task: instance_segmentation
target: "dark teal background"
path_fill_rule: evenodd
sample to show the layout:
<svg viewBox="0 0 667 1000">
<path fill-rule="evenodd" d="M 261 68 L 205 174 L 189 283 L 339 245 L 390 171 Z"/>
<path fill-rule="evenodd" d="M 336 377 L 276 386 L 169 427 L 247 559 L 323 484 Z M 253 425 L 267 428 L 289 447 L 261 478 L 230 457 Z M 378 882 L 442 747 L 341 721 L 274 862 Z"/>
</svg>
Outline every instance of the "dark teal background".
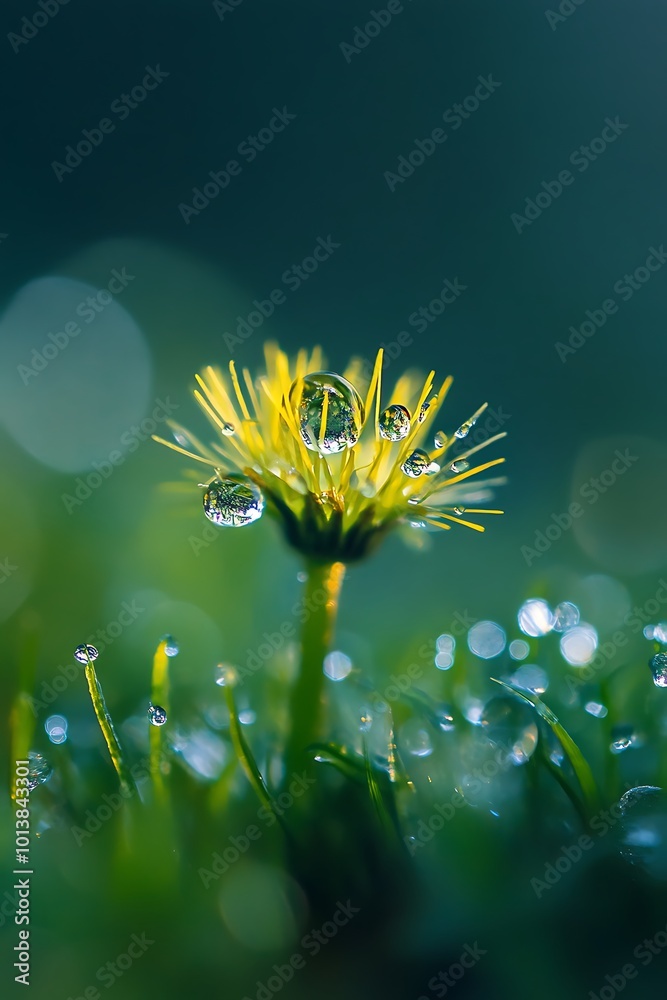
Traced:
<svg viewBox="0 0 667 1000">
<path fill-rule="evenodd" d="M 520 601 L 538 591 L 556 603 L 582 575 L 611 571 L 642 601 L 654 593 L 667 564 L 667 445 L 664 416 L 666 268 L 657 272 L 578 352 L 562 362 L 554 345 L 612 295 L 613 284 L 667 240 L 665 5 L 654 0 L 586 0 L 552 30 L 542 0 L 413 0 L 348 63 L 340 49 L 383 3 L 245 0 L 221 19 L 210 2 L 69 3 L 15 54 L 7 37 L 37 5 L 7 0 L 0 13 L 3 154 L 0 168 L 0 306 L 7 306 L 26 281 L 57 274 L 103 286 L 111 268 L 125 266 L 137 277 L 120 301 L 142 329 L 153 365 L 150 396 L 175 400 L 180 423 L 207 432 L 190 393 L 194 373 L 208 363 L 261 366 L 263 341 L 274 339 L 291 352 L 321 343 L 335 371 L 354 353 L 368 359 L 407 328 L 415 338 L 387 372 L 390 381 L 408 366 L 456 377 L 440 422 L 453 429 L 483 401 L 509 415 L 506 440 L 487 456 L 506 455 L 508 483 L 495 498 L 507 515 L 487 520 L 485 537 L 462 529 L 438 536 L 419 554 L 392 538 L 375 558 L 349 573 L 339 627 L 357 641 L 370 670 L 380 676 L 450 624 L 456 612 L 500 620 L 510 632 Z M 0 551 L 19 567 L 0 587 L 3 698 L 6 705 L 14 690 L 17 656 L 25 632 L 38 637 L 37 680 L 49 678 L 76 645 L 134 595 L 162 595 L 148 615 L 108 652 L 105 691 L 121 718 L 146 694 L 154 641 L 168 628 L 181 639 L 180 684 L 189 693 L 208 690 L 213 662 L 242 657 L 264 631 L 277 629 L 298 597 L 297 563 L 270 524 L 227 535 L 197 556 L 188 540 L 205 527 L 197 493 L 171 500 L 158 484 L 178 479 L 189 463 L 147 441 L 79 508 L 67 513 L 62 497 L 87 470 L 57 474 L 27 455 L 0 424 L 3 500 Z M 530 567 L 521 551 L 629 441 L 641 457 L 636 469 L 582 521 L 589 546 L 572 530 Z M 236 154 L 239 143 L 285 106 L 297 118 L 198 216 L 185 223 L 178 206 Z M 170 76 L 59 184 L 50 164 L 107 114 L 111 102 L 157 64 Z M 281 275 L 330 234 L 341 247 L 232 355 L 222 335 L 281 283 Z M 571 152 L 600 134 L 608 117 L 628 124 L 621 136 L 519 235 L 510 218 L 565 168 Z M 490 73 L 502 86 L 392 193 L 384 176 Z M 55 401 L 47 431 L 72 435 L 93 413 L 106 372 L 95 365 L 70 385 L 80 413 L 73 419 Z M 467 291 L 420 335 L 407 318 L 437 295 L 445 278 L 459 279 Z M 18 354 L 0 341 L 0 380 L 29 411 L 29 393 L 49 392 L 48 370 L 16 396 Z M 61 709 L 84 712 L 84 691 L 67 691 Z M 44 342 L 46 325 L 23 350 Z"/>
</svg>

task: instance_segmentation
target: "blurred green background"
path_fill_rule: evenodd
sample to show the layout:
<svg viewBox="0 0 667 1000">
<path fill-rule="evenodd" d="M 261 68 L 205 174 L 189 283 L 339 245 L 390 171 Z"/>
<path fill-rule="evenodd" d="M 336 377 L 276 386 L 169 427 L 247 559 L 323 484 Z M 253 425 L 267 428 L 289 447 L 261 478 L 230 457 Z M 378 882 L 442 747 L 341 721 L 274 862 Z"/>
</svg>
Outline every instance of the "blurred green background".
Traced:
<svg viewBox="0 0 667 1000">
<path fill-rule="evenodd" d="M 224 531 L 204 548 L 192 543 L 206 528 L 197 492 L 164 490 L 161 483 L 178 480 L 189 464 L 149 441 L 151 415 L 171 406 L 175 420 L 206 434 L 191 393 L 193 374 L 207 364 L 260 366 L 264 340 L 278 340 L 288 351 L 321 343 L 335 371 L 354 353 L 369 359 L 406 329 L 413 339 L 387 370 L 388 381 L 412 366 L 456 377 L 440 422 L 452 430 L 487 399 L 510 436 L 487 457 L 506 454 L 508 482 L 497 496 L 507 515 L 491 521 L 485 536 L 455 530 L 416 551 L 393 537 L 372 560 L 349 571 L 338 632 L 368 676 L 386 678 L 461 615 L 498 620 L 514 637 L 517 606 L 535 593 L 555 602 L 580 595 L 590 574 L 611 574 L 640 605 L 654 594 L 667 567 L 667 446 L 661 378 L 667 357 L 664 323 L 666 268 L 635 273 L 667 236 L 664 114 L 666 9 L 650 0 L 564 3 L 573 13 L 548 17 L 540 0 L 406 2 L 387 20 L 384 3 L 287 1 L 68 4 L 24 27 L 43 8 L 7 0 L 1 13 L 4 152 L 0 166 L 0 446 L 2 458 L 0 624 L 3 705 L 11 704 L 20 658 L 36 645 L 36 693 L 70 660 L 74 646 L 117 620 L 124 601 L 144 610 L 114 638 L 100 662 L 100 675 L 115 718 L 131 716 L 148 696 L 152 650 L 165 630 L 180 640 L 174 684 L 183 705 L 203 705 L 218 660 L 238 661 L 286 620 L 299 596 L 298 563 L 269 522 L 243 532 Z M 124 919 L 132 894 L 84 937 L 76 901 L 88 876 L 70 871 L 46 885 L 36 920 L 49 964 L 64 943 L 57 978 L 35 958 L 35 996 L 75 996 L 139 925 Z M 160 992 L 172 995 L 211 995 L 219 928 L 195 908 L 172 918 L 154 964 L 115 985 L 119 997 L 143 996 L 158 976 Z M 639 460 L 542 554 L 527 557 L 525 550 L 626 447 Z M 57 709 L 80 726 L 79 746 L 93 746 L 86 692 L 79 682 L 59 695 Z M 247 340 L 229 347 L 238 323 L 279 287 L 287 297 Z M 195 216 L 181 208 L 234 158 L 241 169 Z M 568 168 L 574 179 L 524 227 L 511 219 Z M 385 177 L 441 126 L 448 137 L 399 183 Z M 618 308 L 575 352 L 557 349 L 611 297 Z M 423 329 L 411 316 L 438 296 L 446 278 L 466 289 Z M 311 254 L 320 237 L 340 245 L 298 286 L 284 275 Z M 276 109 L 295 117 L 254 156 L 237 148 L 275 120 Z M 490 76 L 500 86 L 465 117 L 442 118 Z M 82 302 L 107 287 L 115 268 L 127 284 L 89 321 Z M 67 172 L 55 166 L 105 118 L 113 124 Z M 265 977 L 272 960 L 235 953 L 225 944 L 225 961 Z M 123 106 L 122 95 L 141 85 L 149 67 L 166 74 L 153 90 Z M 87 492 L 80 484 L 114 452 L 118 466 Z M 372 989 L 359 955 L 348 966 L 362 996 Z M 418 996 L 422 965 L 416 967 L 394 995 Z M 607 118 L 627 126 L 600 151 Z M 189 926 L 208 927 L 204 942 L 190 939 Z M 62 339 L 66 323 L 79 320 L 80 333 Z M 497 979 L 484 995 L 506 995 Z M 47 746 L 39 715 L 36 747 Z M 461 983 L 460 997 L 481 987 Z M 243 995 L 222 985 L 220 996 Z"/>
</svg>

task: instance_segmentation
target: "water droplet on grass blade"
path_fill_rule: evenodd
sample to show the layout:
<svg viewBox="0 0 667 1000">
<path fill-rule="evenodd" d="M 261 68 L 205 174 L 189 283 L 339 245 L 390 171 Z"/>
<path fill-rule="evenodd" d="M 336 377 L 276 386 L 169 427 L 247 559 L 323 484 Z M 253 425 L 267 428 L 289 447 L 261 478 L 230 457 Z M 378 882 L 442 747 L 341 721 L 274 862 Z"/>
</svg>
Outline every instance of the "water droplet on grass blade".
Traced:
<svg viewBox="0 0 667 1000">
<path fill-rule="evenodd" d="M 29 772 L 28 777 L 28 788 L 32 791 L 37 788 L 40 784 L 47 782 L 53 773 L 53 768 L 44 756 L 34 751 L 29 751 L 28 756 L 28 768 Z"/>
<path fill-rule="evenodd" d="M 229 685 L 233 686 L 236 682 L 237 678 L 237 672 L 234 666 L 222 663 L 221 663 L 216 666 L 215 675 L 215 681 L 218 686 L 225 686 Z"/>
<path fill-rule="evenodd" d="M 416 449 L 406 459 L 401 467 L 402 471 L 408 476 L 412 478 L 418 478 L 425 474 L 430 464 L 430 459 L 428 454 L 420 449 Z"/>
<path fill-rule="evenodd" d="M 512 698 L 500 696 L 493 698 L 485 705 L 480 718 L 481 725 L 489 740 L 503 749 L 511 762 L 517 765 L 524 764 L 532 755 L 537 745 L 538 731 L 531 709 L 526 705 Z"/>
<path fill-rule="evenodd" d="M 663 688 L 667 687 L 667 653 L 656 653 L 649 662 L 655 686 Z"/>
<path fill-rule="evenodd" d="M 167 721 L 167 714 L 164 708 L 158 705 L 151 705 L 148 710 L 148 717 L 151 724 L 158 727 L 164 725 Z"/>
<path fill-rule="evenodd" d="M 364 420 L 364 406 L 358 392 L 347 380 L 336 374 L 328 372 L 316 372 L 294 381 L 290 390 L 290 402 L 295 409 L 301 436 L 307 448 L 325 455 L 334 455 L 353 447 L 358 441 Z"/>
<path fill-rule="evenodd" d="M 411 418 L 409 410 L 405 407 L 399 404 L 394 404 L 386 408 L 381 414 L 379 420 L 379 432 L 382 437 L 392 442 L 397 442 L 402 440 L 409 434 L 411 425 Z"/>
<path fill-rule="evenodd" d="M 98 650 L 92 645 L 80 644 L 82 645 L 77 646 L 74 652 L 74 656 L 80 663 L 87 664 L 89 660 L 94 661 L 99 655 Z"/>
<path fill-rule="evenodd" d="M 173 657 L 179 654 L 179 647 L 172 635 L 167 634 L 162 637 L 161 642 L 165 643 L 165 654 L 169 657 Z"/>
<path fill-rule="evenodd" d="M 207 518 L 217 525 L 234 527 L 249 525 L 260 518 L 264 508 L 264 499 L 258 487 L 249 480 L 226 479 L 222 480 L 215 479 L 209 485 L 203 497 L 204 512 Z"/>
</svg>

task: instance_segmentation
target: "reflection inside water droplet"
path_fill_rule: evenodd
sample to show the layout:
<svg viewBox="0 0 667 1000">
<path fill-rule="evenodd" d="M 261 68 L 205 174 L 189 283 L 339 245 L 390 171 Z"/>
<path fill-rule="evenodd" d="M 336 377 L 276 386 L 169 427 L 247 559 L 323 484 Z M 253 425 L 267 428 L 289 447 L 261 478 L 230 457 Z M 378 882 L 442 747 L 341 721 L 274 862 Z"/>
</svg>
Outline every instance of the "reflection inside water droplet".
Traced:
<svg viewBox="0 0 667 1000">
<path fill-rule="evenodd" d="M 93 646 L 89 644 L 82 644 L 77 646 L 74 652 L 74 656 L 80 663 L 87 664 L 89 660 L 94 661 L 99 655 L 98 650 Z"/>
<path fill-rule="evenodd" d="M 179 654 L 179 646 L 175 639 L 171 635 L 167 634 L 162 637 L 161 642 L 165 643 L 165 654 L 169 657 L 173 657 Z"/>
<path fill-rule="evenodd" d="M 214 479 L 209 485 L 203 497 L 203 506 L 206 517 L 214 523 L 221 526 L 243 526 L 253 523 L 261 517 L 264 507 L 264 499 L 258 487 L 249 480 L 230 479 L 221 480 Z"/>
<path fill-rule="evenodd" d="M 151 705 L 148 710 L 148 717 L 151 724 L 158 727 L 164 725 L 167 721 L 167 714 L 164 708 L 158 705 Z"/>
<path fill-rule="evenodd" d="M 649 664 L 655 686 L 662 688 L 667 688 L 667 653 L 657 653 L 650 659 Z"/>
<path fill-rule="evenodd" d="M 392 442 L 397 442 L 402 440 L 409 434 L 411 426 L 411 418 L 409 410 L 405 407 L 399 404 L 394 404 L 386 408 L 379 417 L 379 432 L 382 437 Z"/>
<path fill-rule="evenodd" d="M 402 471 L 408 476 L 412 478 L 418 478 L 425 474 L 430 464 L 430 458 L 428 454 L 422 450 L 416 449 L 406 458 L 401 467 Z"/>
<path fill-rule="evenodd" d="M 333 455 L 353 447 L 358 441 L 364 421 L 364 405 L 356 389 L 344 378 L 332 372 L 316 372 L 294 381 L 290 390 L 290 402 L 295 410 L 302 439 L 308 449 L 324 455 Z"/>
</svg>

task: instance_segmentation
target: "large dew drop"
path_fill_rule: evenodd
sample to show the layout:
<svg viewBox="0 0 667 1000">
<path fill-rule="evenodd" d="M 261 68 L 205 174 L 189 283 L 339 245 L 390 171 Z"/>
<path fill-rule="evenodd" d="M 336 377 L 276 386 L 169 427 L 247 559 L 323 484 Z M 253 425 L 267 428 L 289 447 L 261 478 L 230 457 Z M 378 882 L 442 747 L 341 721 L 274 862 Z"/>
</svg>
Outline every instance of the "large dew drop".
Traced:
<svg viewBox="0 0 667 1000">
<path fill-rule="evenodd" d="M 429 455 L 424 451 L 417 449 L 408 456 L 401 467 L 403 472 L 411 478 L 417 478 L 426 473 L 429 468 L 431 463 Z"/>
<path fill-rule="evenodd" d="M 364 420 L 364 405 L 358 392 L 348 381 L 336 374 L 328 372 L 315 372 L 294 381 L 290 390 L 290 402 L 296 413 L 302 439 L 309 450 L 325 455 L 337 454 L 355 446 L 359 438 Z"/>
<path fill-rule="evenodd" d="M 164 708 L 158 705 L 150 705 L 148 712 L 148 717 L 151 724 L 157 727 L 164 725 L 167 721 L 167 714 Z"/>
<path fill-rule="evenodd" d="M 89 660 L 94 661 L 99 655 L 97 648 L 89 644 L 87 645 L 81 643 L 74 651 L 74 656 L 81 664 L 87 664 Z"/>
<path fill-rule="evenodd" d="M 209 484 L 203 497 L 203 506 L 206 517 L 217 525 L 234 527 L 248 525 L 260 518 L 264 508 L 264 499 L 258 487 L 249 480 L 226 479 L 221 481 L 216 479 Z"/>
<path fill-rule="evenodd" d="M 411 427 L 411 418 L 409 410 L 405 407 L 399 404 L 395 404 L 388 407 L 382 412 L 379 418 L 379 432 L 382 437 L 392 442 L 397 442 L 402 440 L 409 434 Z"/>
<path fill-rule="evenodd" d="M 29 790 L 32 791 L 40 785 L 48 781 L 53 772 L 53 768 L 44 756 L 34 751 L 29 751 L 28 756 L 29 765 L 28 784 Z"/>
<path fill-rule="evenodd" d="M 667 688 L 667 654 L 661 652 L 653 656 L 649 663 L 651 670 L 654 684 L 658 687 Z"/>
<path fill-rule="evenodd" d="M 501 749 L 512 764 L 519 765 L 526 763 L 532 755 L 536 747 L 538 739 L 538 730 L 531 709 L 527 706 L 509 697 L 500 696 L 492 698 L 485 706 L 480 718 L 480 723 L 490 742 Z"/>
<path fill-rule="evenodd" d="M 627 861 L 642 868 L 655 878 L 662 880 L 667 879 L 667 796 L 661 787 L 646 785 L 633 788 L 626 792 L 619 801 L 618 808 L 621 815 L 620 825 L 621 831 L 621 854 Z"/>
</svg>

